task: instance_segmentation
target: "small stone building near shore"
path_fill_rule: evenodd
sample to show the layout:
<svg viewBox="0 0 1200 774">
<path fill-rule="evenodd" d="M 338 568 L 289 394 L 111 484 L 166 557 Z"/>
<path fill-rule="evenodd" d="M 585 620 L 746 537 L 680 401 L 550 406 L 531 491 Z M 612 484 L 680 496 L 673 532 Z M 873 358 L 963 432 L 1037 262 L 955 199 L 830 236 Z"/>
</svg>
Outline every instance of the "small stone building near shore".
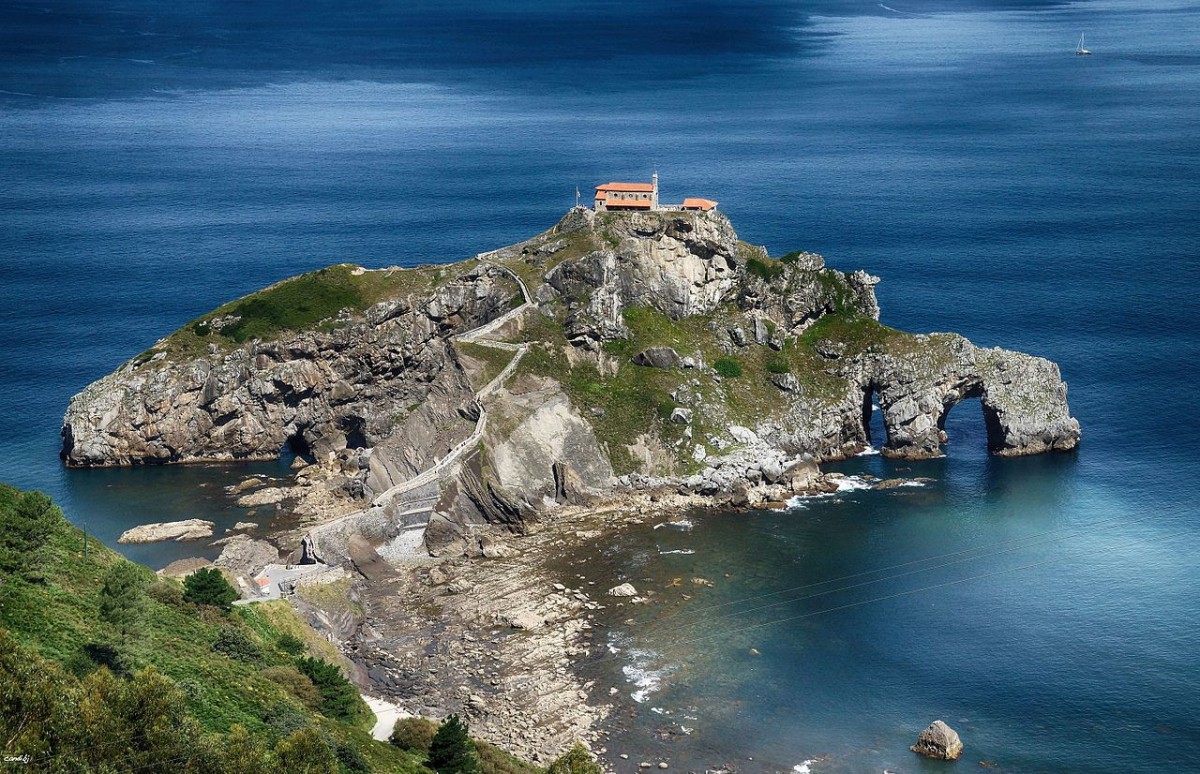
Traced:
<svg viewBox="0 0 1200 774">
<path fill-rule="evenodd" d="M 596 186 L 595 190 L 594 209 L 598 211 L 644 211 L 677 210 L 708 211 L 716 208 L 718 202 L 708 199 L 693 197 L 685 198 L 680 205 L 660 205 L 658 173 L 654 172 L 650 183 L 612 182 Z"/>
</svg>

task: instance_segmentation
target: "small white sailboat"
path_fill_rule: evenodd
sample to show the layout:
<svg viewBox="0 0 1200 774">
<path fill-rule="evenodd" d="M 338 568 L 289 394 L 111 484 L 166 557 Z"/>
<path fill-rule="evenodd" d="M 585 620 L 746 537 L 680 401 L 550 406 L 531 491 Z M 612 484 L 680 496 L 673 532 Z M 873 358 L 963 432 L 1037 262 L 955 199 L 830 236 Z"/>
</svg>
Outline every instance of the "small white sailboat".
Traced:
<svg viewBox="0 0 1200 774">
<path fill-rule="evenodd" d="M 1084 35 L 1082 32 L 1076 50 L 1076 54 L 1082 56 L 1091 55 L 1092 52 L 1084 46 Z"/>
</svg>

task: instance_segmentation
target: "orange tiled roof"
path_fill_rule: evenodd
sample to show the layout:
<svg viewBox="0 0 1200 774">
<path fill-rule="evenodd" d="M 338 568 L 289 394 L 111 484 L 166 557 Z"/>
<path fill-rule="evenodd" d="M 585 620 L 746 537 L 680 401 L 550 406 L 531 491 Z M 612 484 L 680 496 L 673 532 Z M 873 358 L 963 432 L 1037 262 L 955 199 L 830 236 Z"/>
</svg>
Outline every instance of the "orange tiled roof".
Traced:
<svg viewBox="0 0 1200 774">
<path fill-rule="evenodd" d="M 718 202 L 702 198 L 689 197 L 684 199 L 681 207 L 688 209 L 711 210 L 717 206 Z"/>
<path fill-rule="evenodd" d="M 607 197 L 607 192 L 601 190 L 597 190 L 596 197 L 595 195 L 596 200 L 604 201 Z"/>
<path fill-rule="evenodd" d="M 632 200 L 614 199 L 606 203 L 606 209 L 628 208 L 645 209 L 650 209 L 652 203 L 648 200 Z"/>
<path fill-rule="evenodd" d="M 637 183 L 612 182 L 595 187 L 597 191 L 632 192 L 653 192 L 654 188 L 653 183 Z"/>
</svg>

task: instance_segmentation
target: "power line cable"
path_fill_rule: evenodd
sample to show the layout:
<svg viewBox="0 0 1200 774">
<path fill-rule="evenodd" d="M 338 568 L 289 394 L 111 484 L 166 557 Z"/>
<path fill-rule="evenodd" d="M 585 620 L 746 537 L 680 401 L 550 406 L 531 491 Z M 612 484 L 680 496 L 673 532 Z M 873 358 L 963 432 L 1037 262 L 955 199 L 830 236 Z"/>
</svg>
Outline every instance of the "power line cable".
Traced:
<svg viewBox="0 0 1200 774">
<path fill-rule="evenodd" d="M 1038 535 L 1014 540 L 981 548 L 988 548 L 1009 543 L 1018 543 L 1005 549 L 960 558 L 953 561 L 884 576 L 854 584 L 828 589 L 811 594 L 745 609 L 719 614 L 706 620 L 677 623 L 677 626 L 687 627 L 710 624 L 714 620 L 724 619 L 863 587 L 973 561 L 993 558 L 1012 552 L 1045 544 L 1050 541 L 1040 540 Z M 662 617 L 651 624 L 656 627 L 680 615 L 691 615 L 721 607 L 788 593 L 883 571 L 882 569 L 859 573 L 830 581 L 822 581 L 779 591 L 690 611 L 680 610 Z M 1062 534 L 1061 537 L 1071 537 L 1091 532 L 1095 528 L 1090 526 L 1088 530 L 1077 530 L 1072 534 Z M 1121 523 L 1131 525 L 1153 517 L 1150 515 Z M 900 564 L 893 567 L 901 567 L 932 560 L 932 558 Z M 953 556 L 979 549 L 968 549 L 946 556 Z"/>
<path fill-rule="evenodd" d="M 777 619 L 756 624 L 741 626 L 699 637 L 665 642 L 664 647 L 674 648 L 727 636 L 736 632 L 749 631 L 837 611 L 853 608 L 968 582 L 974 580 L 1020 571 L 1062 560 L 1067 557 L 1060 555 L 1036 562 L 974 575 L 873 598 L 850 603 L 807 613 Z M 1106 553 L 1135 545 L 1132 542 L 1089 551 L 1088 556 Z M 619 660 L 617 654 L 587 661 L 589 666 Z M 1192 533 L 1191 529 L 1164 536 L 1160 539 L 1167 539 Z"/>
</svg>

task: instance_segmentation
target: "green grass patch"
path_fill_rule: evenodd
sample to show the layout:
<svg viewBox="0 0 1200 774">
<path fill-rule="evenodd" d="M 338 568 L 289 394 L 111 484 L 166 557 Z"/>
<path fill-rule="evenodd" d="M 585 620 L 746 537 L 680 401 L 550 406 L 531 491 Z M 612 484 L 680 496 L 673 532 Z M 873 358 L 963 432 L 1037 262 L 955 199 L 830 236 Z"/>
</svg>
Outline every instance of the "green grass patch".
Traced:
<svg viewBox="0 0 1200 774">
<path fill-rule="evenodd" d="M 743 376 L 743 368 L 737 359 L 727 356 L 716 359 L 713 364 L 714 370 L 721 376 L 725 378 L 735 378 Z"/>
<path fill-rule="evenodd" d="M 101 589 L 111 567 L 127 561 L 89 535 L 85 556 L 84 533 L 69 524 L 52 505 L 47 517 L 39 517 L 32 543 L 20 543 L 26 558 L 20 566 L 0 569 L 0 638 L 8 637 L 25 663 L 43 660 L 47 666 L 36 671 L 61 670 L 64 688 L 56 693 L 70 700 L 76 685 L 103 665 L 129 677 L 151 667 L 179 695 L 180 711 L 196 724 L 197 732 L 218 739 L 236 725 L 244 726 L 260 750 L 271 749 L 281 734 L 269 719 L 283 712 L 319 729 L 333 744 L 354 745 L 376 771 L 421 772 L 419 757 L 369 739 L 370 712 L 355 691 L 343 691 L 336 704 L 339 720 L 312 711 L 269 674 L 297 664 L 294 639 L 313 657 L 343 663 L 333 646 L 306 624 L 285 601 L 235 607 L 231 612 L 184 603 L 174 580 L 155 580 L 152 571 L 141 567 L 139 574 L 147 590 L 135 625 L 126 633 L 100 617 Z M 0 551 L 30 533 L 9 528 L 43 502 L 34 496 L 0 484 Z"/>
<path fill-rule="evenodd" d="M 422 267 L 406 269 L 363 270 L 350 264 L 340 264 L 287 279 L 225 305 L 187 324 L 164 342 L 133 359 L 136 365 L 145 362 L 157 351 L 165 351 L 173 357 L 196 357 L 205 353 L 211 343 L 225 349 L 255 338 L 269 340 L 284 332 L 321 328 L 328 330 L 337 326 L 336 319 L 343 309 L 356 314 L 383 300 L 411 293 L 426 294 L 453 276 L 452 270 L 442 267 Z"/>
<path fill-rule="evenodd" d="M 785 266 L 779 262 L 768 259 L 764 259 L 757 257 L 751 257 L 746 263 L 745 267 L 748 272 L 759 277 L 768 282 L 771 282 L 782 276 L 785 270 Z"/>
<path fill-rule="evenodd" d="M 515 353 L 510 351 L 475 343 L 458 341 L 454 345 L 460 354 L 464 355 L 479 363 L 480 367 L 467 369 L 473 387 L 477 392 L 498 376 L 514 357 Z"/>
</svg>

